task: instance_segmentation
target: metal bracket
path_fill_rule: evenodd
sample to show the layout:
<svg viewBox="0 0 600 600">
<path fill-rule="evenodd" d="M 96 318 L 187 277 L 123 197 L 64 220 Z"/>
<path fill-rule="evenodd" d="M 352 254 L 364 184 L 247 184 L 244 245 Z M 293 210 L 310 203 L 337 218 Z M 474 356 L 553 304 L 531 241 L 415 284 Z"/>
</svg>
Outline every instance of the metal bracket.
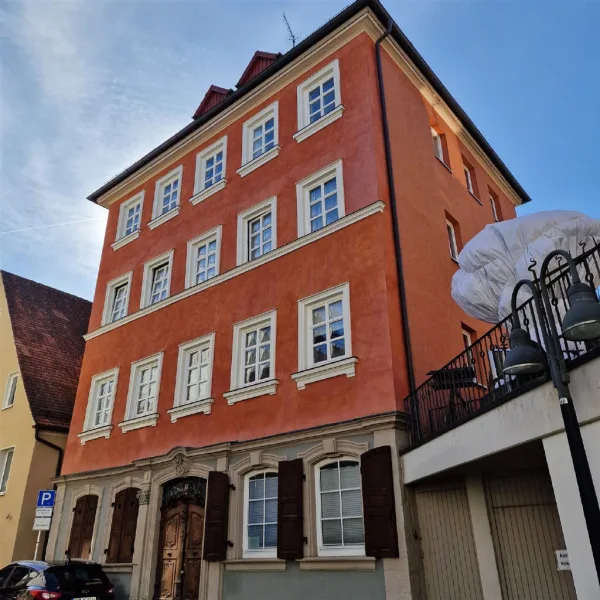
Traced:
<svg viewBox="0 0 600 600">
<path fill-rule="evenodd" d="M 236 490 L 236 488 L 234 484 L 229 484 L 229 488 L 234 491 Z"/>
<path fill-rule="evenodd" d="M 227 542 L 227 546 L 231 548 L 235 547 L 234 546 L 233 542 L 229 540 Z"/>
</svg>

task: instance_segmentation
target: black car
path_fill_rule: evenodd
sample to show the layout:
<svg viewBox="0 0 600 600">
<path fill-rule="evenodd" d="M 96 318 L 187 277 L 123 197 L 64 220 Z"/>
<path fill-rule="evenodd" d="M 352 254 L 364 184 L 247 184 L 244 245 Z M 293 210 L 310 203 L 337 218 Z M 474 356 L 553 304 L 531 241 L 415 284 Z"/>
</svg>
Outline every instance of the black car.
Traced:
<svg viewBox="0 0 600 600">
<path fill-rule="evenodd" d="M 72 560 L 67 562 L 17 561 L 0 570 L 0 600 L 114 600 L 114 588 L 99 564 L 93 562 L 80 560 Z"/>
</svg>

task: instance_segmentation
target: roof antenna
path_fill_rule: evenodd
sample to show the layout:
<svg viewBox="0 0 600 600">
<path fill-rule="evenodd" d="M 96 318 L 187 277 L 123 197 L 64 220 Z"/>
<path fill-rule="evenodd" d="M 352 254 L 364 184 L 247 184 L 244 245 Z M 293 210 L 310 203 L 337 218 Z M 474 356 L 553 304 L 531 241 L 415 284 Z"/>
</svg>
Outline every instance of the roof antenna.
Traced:
<svg viewBox="0 0 600 600">
<path fill-rule="evenodd" d="M 284 12 L 283 15 L 283 19 L 285 23 L 289 33 L 289 38 L 292 43 L 292 46 L 295 46 L 296 41 L 296 37 L 293 33 L 290 24 Z"/>
</svg>

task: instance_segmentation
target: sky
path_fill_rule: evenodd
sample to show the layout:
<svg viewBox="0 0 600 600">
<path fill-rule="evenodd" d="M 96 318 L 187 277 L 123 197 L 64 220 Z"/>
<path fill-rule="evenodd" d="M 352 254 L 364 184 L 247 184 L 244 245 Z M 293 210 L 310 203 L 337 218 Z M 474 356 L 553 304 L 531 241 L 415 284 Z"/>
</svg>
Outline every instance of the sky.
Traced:
<svg viewBox="0 0 600 600">
<path fill-rule="evenodd" d="M 0 268 L 90 299 L 93 295 L 106 223 L 106 211 L 86 200 L 87 195 L 187 124 L 211 83 L 232 89 L 256 49 L 283 53 L 292 46 L 281 15 L 285 12 L 297 39 L 304 38 L 349 4 L 348 0 L 191 1 L 159 0 L 0 0 Z M 551 209 L 574 209 L 600 219 L 598 135 L 600 131 L 600 0 L 412 0 L 383 0 L 386 8 L 533 199 L 519 214 Z"/>
</svg>

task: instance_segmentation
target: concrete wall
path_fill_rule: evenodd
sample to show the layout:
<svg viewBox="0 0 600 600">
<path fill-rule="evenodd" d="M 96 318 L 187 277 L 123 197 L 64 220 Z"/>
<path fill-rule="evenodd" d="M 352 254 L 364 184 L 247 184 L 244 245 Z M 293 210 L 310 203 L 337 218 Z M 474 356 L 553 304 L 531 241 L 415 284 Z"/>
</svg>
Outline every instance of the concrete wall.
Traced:
<svg viewBox="0 0 600 600">
<path fill-rule="evenodd" d="M 223 599 L 228 600 L 276 600 L 285 596 L 286 600 L 330 600 L 334 599 L 353 600 L 382 600 L 386 599 L 384 576 L 382 562 L 378 561 L 373 572 L 330 572 L 316 571 L 310 572 L 300 571 L 299 565 L 290 562 L 284 572 L 225 572 L 223 582 Z"/>
</svg>

